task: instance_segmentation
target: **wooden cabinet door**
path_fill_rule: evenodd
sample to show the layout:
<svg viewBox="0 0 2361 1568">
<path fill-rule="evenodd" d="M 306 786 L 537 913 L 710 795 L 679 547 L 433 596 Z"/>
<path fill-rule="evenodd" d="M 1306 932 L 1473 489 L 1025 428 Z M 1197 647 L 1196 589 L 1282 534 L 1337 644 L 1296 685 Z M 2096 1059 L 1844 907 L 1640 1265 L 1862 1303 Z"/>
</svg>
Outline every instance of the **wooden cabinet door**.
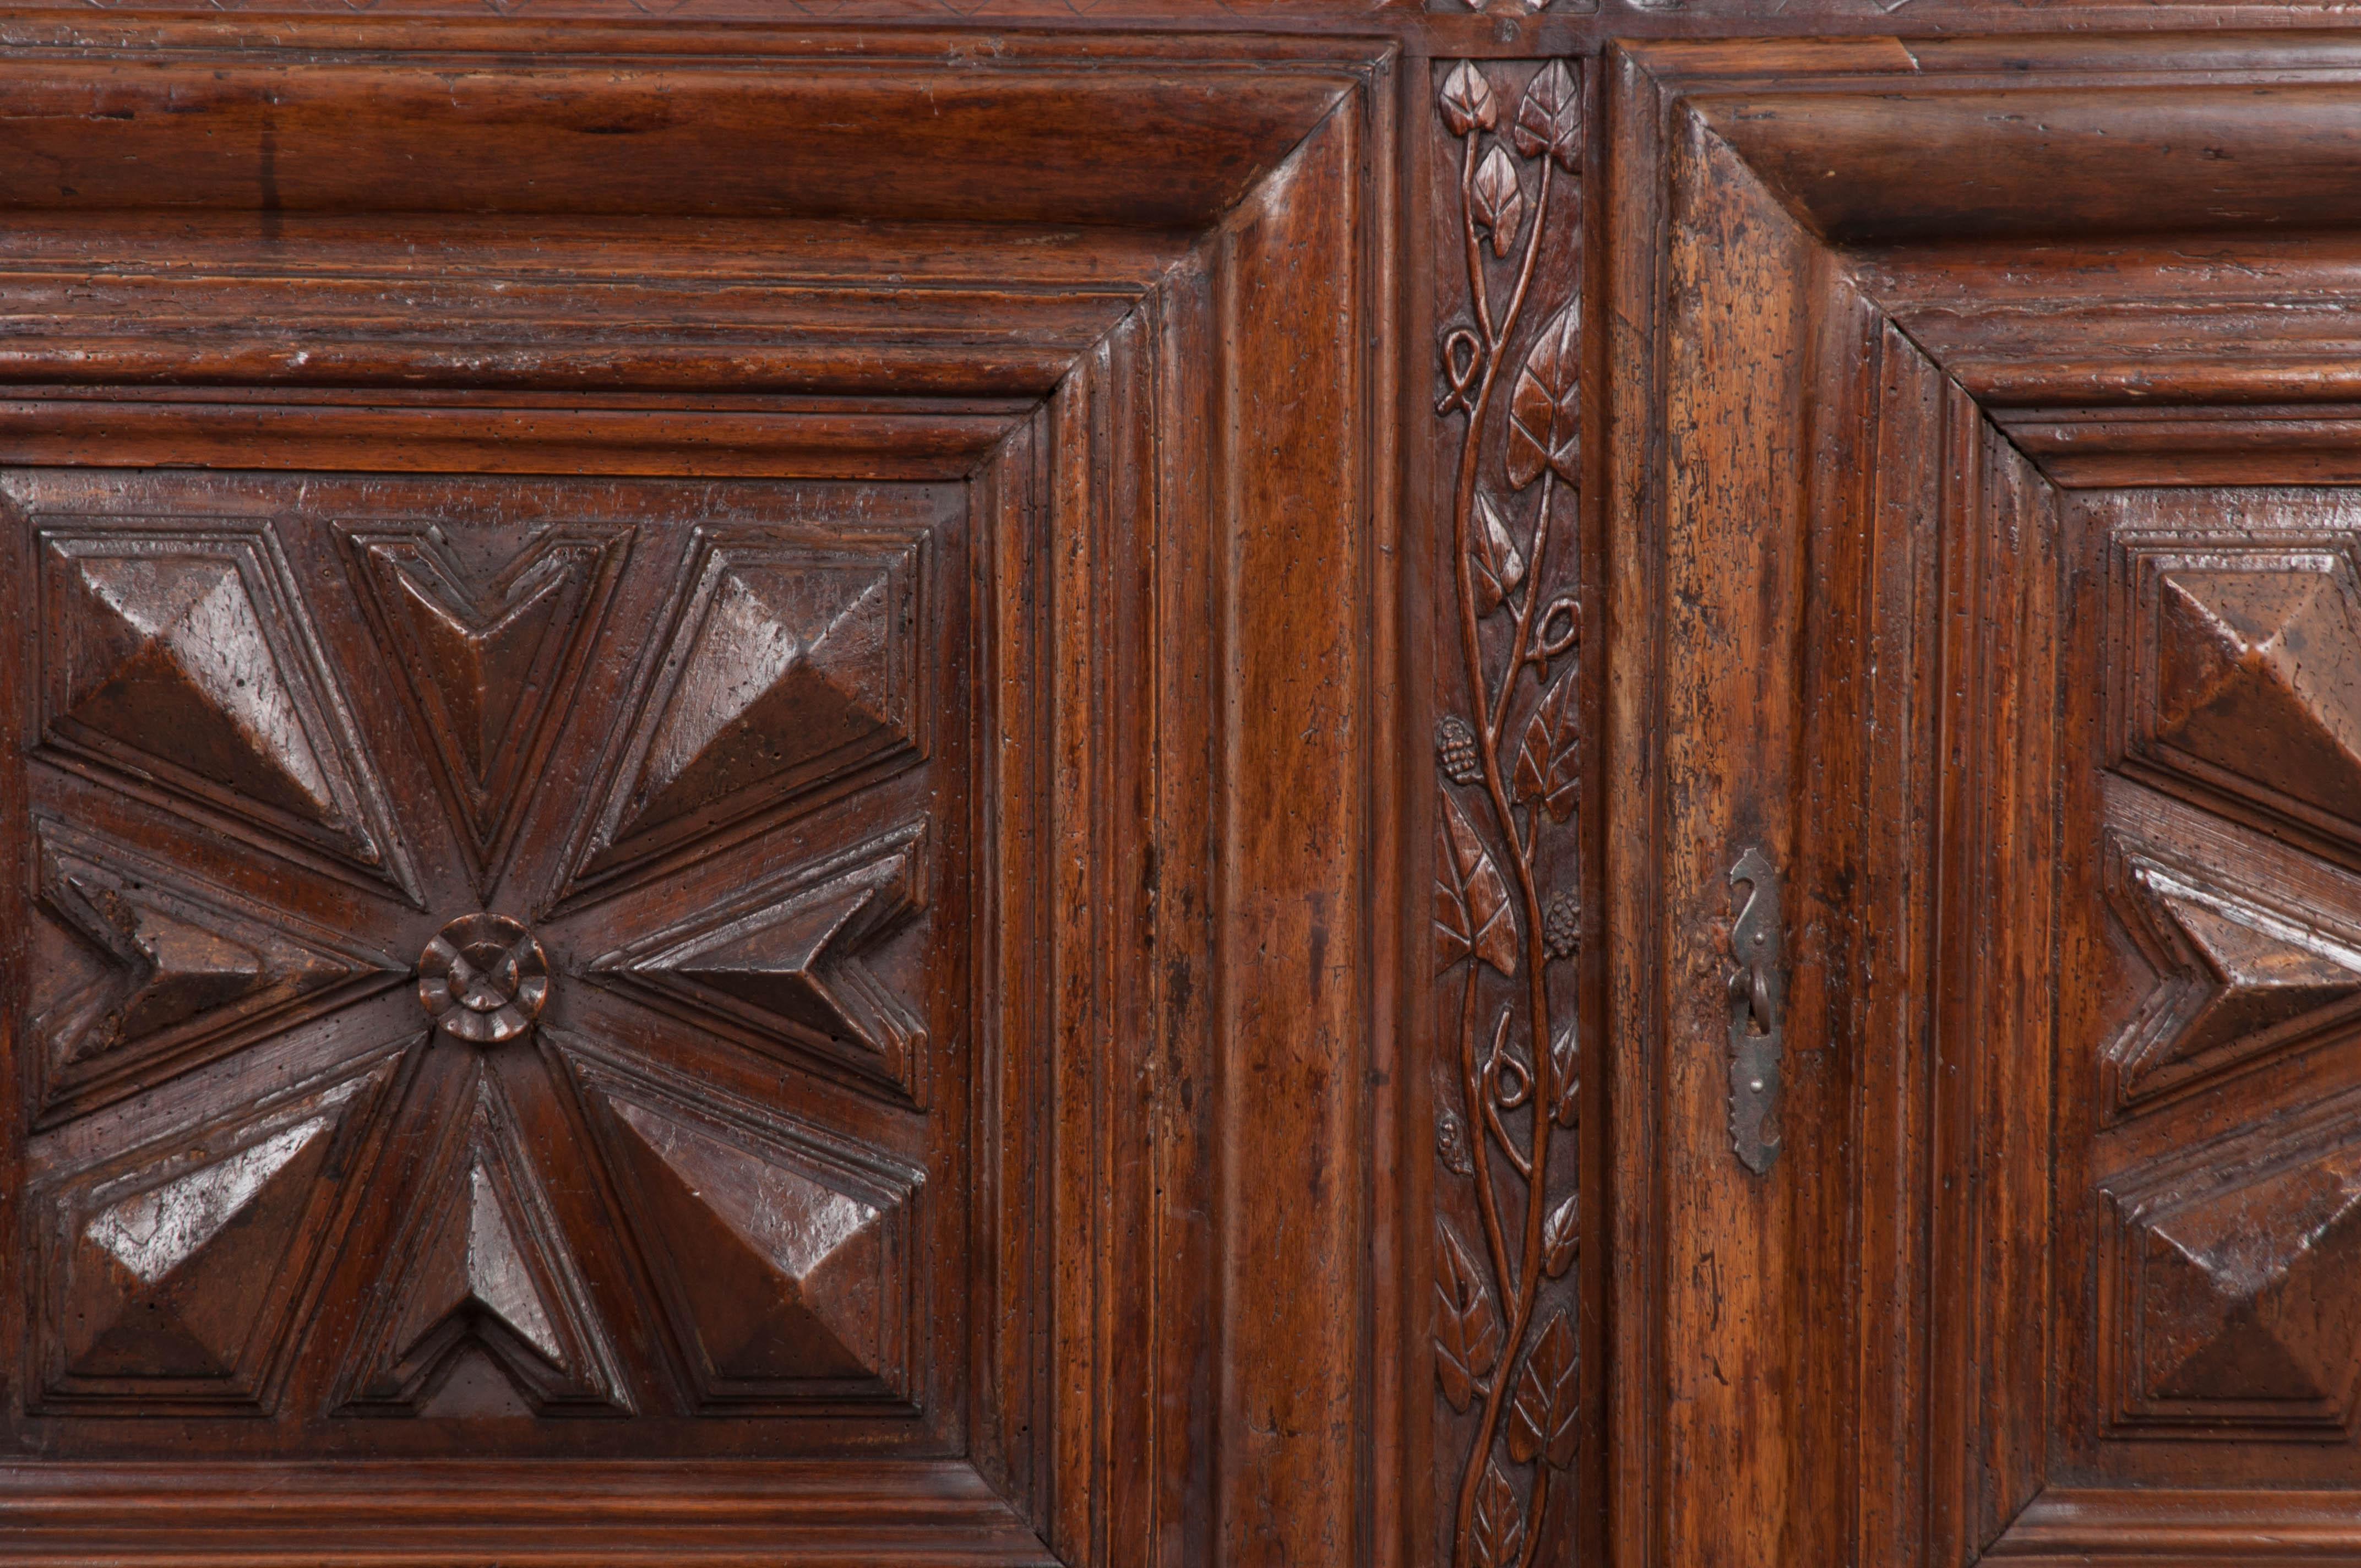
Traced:
<svg viewBox="0 0 2361 1568">
<path fill-rule="evenodd" d="M 0 16 L 0 1561 L 37 1563 L 1564 1568 L 2361 1562 L 2361 48 L 2315 8 L 1903 0 L 148 0 Z"/>
<path fill-rule="evenodd" d="M 2259 1563 L 2351 1561 L 2361 1550 L 2361 465 L 2344 324 L 2354 306 L 2351 44 L 2144 39 L 1635 47 L 1617 65 L 1614 319 L 1642 324 L 1616 351 L 1614 653 L 1629 680 L 1610 842 L 1657 847 L 1612 887 L 1620 1070 L 1645 1088 L 1617 1110 L 1638 1200 L 1622 1223 L 1653 1266 L 1617 1286 L 1653 1397 L 1619 1425 L 1650 1563 Z M 1738 1158 L 1731 1038 L 1760 1032 L 1730 941 L 1749 850 L 1784 900 L 1783 1145 L 1762 1174 Z"/>
<path fill-rule="evenodd" d="M 1400 894 L 1373 885 L 1374 609 L 1389 592 L 1367 522 L 1389 489 L 1388 323 L 1360 215 L 1391 199 L 1381 41 L 962 38 L 859 30 L 505 20 L 15 21 L 0 52 L 0 268 L 9 383 L 0 399 L 0 844 L 8 865 L 0 1212 L 0 1558 L 61 1563 L 1052 1564 L 1317 1560 L 1364 1539 L 1353 1411 L 1367 1397 L 1368 956 Z"/>
</svg>

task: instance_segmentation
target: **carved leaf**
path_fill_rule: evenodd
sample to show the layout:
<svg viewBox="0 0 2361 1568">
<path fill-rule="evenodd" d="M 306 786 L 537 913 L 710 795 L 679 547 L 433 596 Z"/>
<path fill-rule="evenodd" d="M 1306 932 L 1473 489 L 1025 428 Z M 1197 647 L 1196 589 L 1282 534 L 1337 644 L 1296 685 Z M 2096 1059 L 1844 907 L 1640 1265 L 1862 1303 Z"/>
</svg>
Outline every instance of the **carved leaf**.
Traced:
<svg viewBox="0 0 2361 1568">
<path fill-rule="evenodd" d="M 1581 94 L 1578 82 L 1560 60 L 1553 60 L 1531 83 L 1521 100 L 1511 134 L 1518 150 L 1529 158 L 1544 152 L 1564 170 L 1575 173 L 1580 151 L 1582 132 Z"/>
<path fill-rule="evenodd" d="M 1526 560 L 1517 549 L 1506 523 L 1488 498 L 1479 492 L 1477 498 L 1477 523 L 1473 562 L 1478 615 L 1489 615 L 1499 609 L 1505 599 L 1525 578 Z"/>
<path fill-rule="evenodd" d="M 1509 1417 L 1508 1444 L 1511 1456 L 1522 1464 L 1543 1454 L 1553 1466 L 1562 1468 L 1572 1463 L 1578 1435 L 1576 1421 L 1577 1400 L 1576 1346 L 1573 1332 L 1563 1308 L 1554 1313 L 1526 1360 Z"/>
<path fill-rule="evenodd" d="M 1579 1063 L 1576 1025 L 1569 1023 L 1553 1039 L 1550 1049 L 1554 1088 L 1552 1117 L 1561 1127 L 1573 1128 L 1578 1121 Z"/>
<path fill-rule="evenodd" d="M 1438 1115 L 1436 1128 L 1437 1153 L 1447 1169 L 1455 1175 L 1463 1177 L 1473 1176 L 1474 1168 L 1466 1122 L 1455 1112 L 1445 1107 Z"/>
<path fill-rule="evenodd" d="M 1578 302 L 1569 302 L 1543 330 L 1520 371 L 1512 395 L 1506 461 L 1511 483 L 1521 489 L 1532 484 L 1548 467 L 1568 485 L 1578 483 L 1580 388 L 1578 352 L 1580 322 Z"/>
<path fill-rule="evenodd" d="M 1525 1530 L 1521 1502 L 1512 1483 L 1495 1460 L 1488 1462 L 1486 1474 L 1477 1489 L 1472 1532 L 1473 1561 L 1477 1568 L 1514 1568 L 1521 1557 Z"/>
<path fill-rule="evenodd" d="M 1447 75 L 1440 94 L 1440 107 L 1447 126 L 1455 136 L 1466 136 L 1472 129 L 1492 129 L 1497 124 L 1497 103 L 1485 73 L 1473 62 L 1463 60 Z"/>
<path fill-rule="evenodd" d="M 1553 1278 L 1562 1277 L 1578 1255 L 1579 1234 L 1578 1195 L 1570 1195 L 1546 1217 L 1543 1229 L 1544 1274 Z"/>
<path fill-rule="evenodd" d="M 1488 1374 L 1497 1365 L 1502 1340 L 1502 1326 L 1492 1299 L 1467 1249 L 1446 1221 L 1439 1219 L 1433 1334 L 1439 1381 L 1454 1409 L 1465 1413 L 1473 1402 L 1475 1379 Z"/>
<path fill-rule="evenodd" d="M 1575 811 L 1578 793 L 1578 742 L 1574 674 L 1570 669 L 1545 693 L 1527 724 L 1513 777 L 1514 798 L 1524 804 L 1544 807 L 1554 820 L 1564 821 Z"/>
<path fill-rule="evenodd" d="M 1472 954 L 1505 975 L 1514 975 L 1517 964 L 1516 934 L 1507 885 L 1478 836 L 1448 792 L 1443 793 L 1439 834 L 1435 914 L 1440 970 Z"/>
<path fill-rule="evenodd" d="M 1471 196 L 1471 211 L 1478 225 L 1488 232 L 1496 257 L 1506 257 L 1521 228 L 1526 203 L 1515 164 L 1505 149 L 1495 144 L 1488 153 L 1475 176 Z"/>
</svg>

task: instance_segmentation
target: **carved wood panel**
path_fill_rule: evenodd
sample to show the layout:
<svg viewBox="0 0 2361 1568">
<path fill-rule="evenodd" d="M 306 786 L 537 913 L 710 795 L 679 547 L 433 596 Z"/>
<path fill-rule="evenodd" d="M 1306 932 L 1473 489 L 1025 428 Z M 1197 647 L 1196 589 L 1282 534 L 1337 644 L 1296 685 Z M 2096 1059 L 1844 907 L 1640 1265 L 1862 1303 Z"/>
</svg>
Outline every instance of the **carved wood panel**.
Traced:
<svg viewBox="0 0 2361 1568">
<path fill-rule="evenodd" d="M 1620 342 L 1613 501 L 1631 517 L 1617 554 L 1618 828 L 1617 1069 L 1648 1088 L 1615 1122 L 1645 1200 L 1617 1211 L 1650 1270 L 1616 1285 L 1664 1399 L 1622 1421 L 1653 1561 L 2230 1563 L 2349 1559 L 2361 1459 L 2354 1111 L 2361 1082 L 2361 547 L 2344 387 L 2305 381 L 2334 313 L 2351 309 L 2350 209 L 2303 202 L 2305 236 L 2272 233 L 2299 211 L 2293 192 L 2246 185 L 2241 207 L 2195 161 L 2283 170 L 2348 88 L 2280 97 L 2276 49 L 2217 55 L 2165 37 L 2032 60 L 1988 40 L 1894 58 L 1832 42 L 1806 73 L 1777 46 L 1648 45 L 1626 61 L 1613 237 Z M 1789 1038 L 1812 1041 L 1787 1082 L 1788 1154 L 1767 1186 L 1730 1168 L 1719 1116 L 1730 857 L 1758 842 L 1790 872 Z"/>
<path fill-rule="evenodd" d="M 552 16 L 380 27 L 373 17 L 17 17 L 0 25 L 0 494 L 10 499 L 0 826 L 20 917 L 0 925 L 6 1106 L 0 1132 L 0 1513 L 27 1561 L 659 1562 L 1055 1565 L 1348 1559 L 1370 1543 L 1367 1432 L 1400 1430 L 1400 1324 L 1371 1321 L 1394 1225 L 1391 1106 L 1404 1083 L 1408 862 L 1400 793 L 1400 527 L 1398 41 L 1379 35 L 1060 27 L 991 37 L 769 21 L 730 29 Z"/>
<path fill-rule="evenodd" d="M 1434 295 L 1433 409 L 1450 437 L 1450 460 L 1434 466 L 1440 607 L 1434 627 L 1433 923 L 1439 1040 L 1431 1066 L 1434 1219 L 1431 1244 L 1436 1554 L 1459 1568 L 1516 1568 L 1561 1557 L 1576 1533 L 1586 1387 L 1578 1277 L 1585 1218 L 1580 1154 L 1583 1068 L 1576 976 L 1584 944 L 1580 836 L 1588 689 L 1583 675 L 1584 348 L 1581 245 L 1587 120 L 1580 61 L 1453 61 L 1432 68 Z"/>
<path fill-rule="evenodd" d="M 2345 815 L 2360 806 L 2348 710 L 2361 634 L 2353 587 L 2361 543 L 2349 496 L 2321 490 L 2100 489 L 2081 493 L 2066 513 L 2091 574 L 2107 584 L 2103 613 L 2089 616 L 2077 654 L 2105 673 L 2106 693 L 2070 708 L 2070 723 L 2090 725 L 2103 782 L 2070 786 L 2067 800 L 2104 824 L 2100 853 L 2069 861 L 2077 888 L 2094 883 L 2102 912 L 2069 927 L 2108 960 L 2070 987 L 2068 1041 L 2093 1090 L 2063 1119 L 2064 1168 L 2093 1186 L 2092 1466 L 2127 1486 L 2221 1475 L 2349 1485 L 2357 1438 L 2352 1406 L 2361 1361 L 2361 1324 L 2347 1309 L 2361 1277 L 2350 1232 L 2361 1186 L 2349 1172 L 2353 1099 L 2361 1083 L 2361 879 L 2351 871 Z"/>
<path fill-rule="evenodd" d="M 965 1092 L 930 1093 L 929 1060 L 959 1041 L 961 888 L 939 839 L 965 816 L 961 744 L 973 694 L 942 672 L 967 637 L 963 488 L 18 471 L 0 482 L 29 571 L 16 612 L 38 630 L 28 807 L 12 828 L 38 869 L 20 893 L 36 956 L 24 1011 L 34 1247 L 24 1435 L 53 1452 L 142 1453 L 141 1419 L 236 1415 L 216 1442 L 238 1453 L 731 1453 L 755 1420 L 770 1452 L 811 1443 L 822 1413 L 870 1444 L 939 1445 L 961 1378 L 964 1128 L 948 1131 Z"/>
</svg>

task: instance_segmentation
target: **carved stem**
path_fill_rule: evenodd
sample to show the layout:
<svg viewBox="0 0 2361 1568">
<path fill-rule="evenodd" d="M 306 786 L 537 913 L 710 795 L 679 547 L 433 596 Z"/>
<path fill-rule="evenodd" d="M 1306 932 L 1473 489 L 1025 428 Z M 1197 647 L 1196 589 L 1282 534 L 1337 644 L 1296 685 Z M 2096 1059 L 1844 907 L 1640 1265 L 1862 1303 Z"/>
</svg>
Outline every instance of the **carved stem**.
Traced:
<svg viewBox="0 0 2361 1568">
<path fill-rule="evenodd" d="M 1533 1568 L 1542 1541 L 1551 1483 L 1551 1467 L 1545 1463 L 1540 1466 L 1527 1518 L 1526 1541 L 1519 1568 Z"/>
<path fill-rule="evenodd" d="M 1472 282 L 1472 301 L 1486 350 L 1488 375 L 1488 361 L 1495 356 L 1498 342 L 1494 334 L 1488 300 L 1488 292 L 1480 257 L 1480 242 L 1474 215 L 1473 187 L 1483 133 L 1472 127 L 1466 137 L 1461 183 L 1462 229 L 1468 268 Z"/>
<path fill-rule="evenodd" d="M 1477 1195 L 1497 1296 L 1507 1299 L 1510 1258 L 1492 1184 L 1488 1146 L 1480 1132 L 1469 1139 L 1475 1166 Z M 1463 1002 L 1460 1035 L 1463 1085 L 1466 1099 L 1466 1113 L 1472 1128 L 1483 1128 L 1482 1115 L 1489 1104 L 1484 1093 L 1484 1074 L 1479 1069 L 1475 1047 L 1480 964 L 1469 963 Z"/>
<path fill-rule="evenodd" d="M 1543 472 L 1539 515 L 1528 550 L 1529 564 L 1524 591 L 1515 611 L 1510 658 L 1503 670 L 1493 708 L 1496 720 L 1503 724 L 1520 674 L 1529 662 L 1530 637 L 1545 564 L 1555 470 L 1545 466 Z M 1529 857 L 1538 841 L 1538 830 L 1526 847 Z M 1497 742 L 1499 731 L 1497 726 L 1492 732 Z"/>
</svg>

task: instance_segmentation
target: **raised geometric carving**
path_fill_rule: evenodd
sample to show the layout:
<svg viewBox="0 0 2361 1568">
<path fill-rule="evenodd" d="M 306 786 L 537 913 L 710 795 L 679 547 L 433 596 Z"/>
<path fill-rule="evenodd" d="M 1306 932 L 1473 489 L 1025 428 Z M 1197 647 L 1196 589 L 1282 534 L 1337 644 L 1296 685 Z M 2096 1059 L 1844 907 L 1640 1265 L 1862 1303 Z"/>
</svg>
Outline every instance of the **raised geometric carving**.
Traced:
<svg viewBox="0 0 2361 1568">
<path fill-rule="evenodd" d="M 160 1157 L 148 1149 L 71 1182 L 47 1202 L 41 1263 L 48 1276 L 40 1404 L 45 1409 L 105 1409 L 116 1414 L 265 1413 L 274 1402 L 294 1337 L 291 1330 L 338 1206 L 331 1152 L 351 1142 L 392 1067 L 387 1060 L 353 1078 L 277 1106 L 244 1124 L 214 1128 L 180 1138 Z"/>
<path fill-rule="evenodd" d="M 774 1119 L 705 1098 L 699 1105 L 577 1052 L 571 1055 L 673 1330 L 699 1409 L 749 1413 L 821 1401 L 898 1399 L 905 1386 L 904 1232 L 916 1175 L 860 1163 Z"/>
<path fill-rule="evenodd" d="M 700 535 L 686 563 L 664 636 L 641 668 L 634 720 L 610 772 L 611 787 L 577 852 L 571 893 L 592 888 L 751 816 L 794 803 L 832 784 L 925 754 L 919 685 L 928 631 L 921 598 L 926 539 L 842 534 L 810 540 L 727 530 Z"/>
<path fill-rule="evenodd" d="M 504 565 L 486 573 L 473 569 L 439 528 L 350 535 L 364 597 L 393 652 L 453 815 L 470 878 L 479 897 L 487 897 L 504 866 L 519 819 L 587 665 L 586 652 L 605 609 L 631 532 L 568 527 L 543 533 Z"/>
<path fill-rule="evenodd" d="M 2354 1106 L 2304 1127 L 2257 1135 L 2243 1148 L 2144 1181 L 2136 1176 L 2110 1197 L 2115 1220 L 2109 1260 L 2121 1275 L 2110 1299 L 2114 1321 L 2103 1326 L 2117 1363 L 2115 1424 L 2125 1431 L 2337 1441 L 2352 1429 L 2356 1373 L 2361 1373 L 2361 1140 L 2353 1136 Z"/>
<path fill-rule="evenodd" d="M 914 1072 L 924 1058 L 925 1024 L 872 970 L 866 958 L 915 917 L 925 902 L 924 827 L 911 823 L 839 855 L 782 871 L 733 893 L 726 902 L 590 962 L 587 971 L 603 984 L 670 1010 L 684 1003 L 697 1021 L 724 1020 L 757 1039 L 917 1094 Z"/>
<path fill-rule="evenodd" d="M 501 1043 L 522 1036 L 545 1006 L 550 991 L 547 960 L 538 942 L 520 922 L 481 912 L 447 923 L 429 943 L 418 962 L 420 1001 L 442 1035 L 478 1044 Z"/>
<path fill-rule="evenodd" d="M 346 1412 L 437 1416 L 629 1413 L 629 1395 L 535 1167 L 497 1080 L 478 1063 L 468 1090 L 457 1097 L 423 1174 L 403 1194 L 410 1218 L 397 1241 L 340 1386 L 339 1408 Z"/>
<path fill-rule="evenodd" d="M 43 1106 L 86 1102 L 216 1058 L 269 1029 L 282 1031 L 399 981 L 408 967 L 201 878 L 75 831 L 50 818 L 36 817 L 40 900 L 79 940 L 78 948 L 96 960 L 97 972 L 48 1005 L 32 1020 L 30 1033 L 39 1048 L 29 1054 Z"/>
<path fill-rule="evenodd" d="M 419 887 L 393 829 L 381 788 L 362 760 L 354 730 L 276 541 L 263 529 L 166 532 L 124 530 L 97 532 L 43 532 L 44 743 L 54 755 L 94 765 L 107 776 L 153 787 L 166 806 L 202 805 L 311 848 L 333 865 L 354 869 L 417 900 Z"/>
<path fill-rule="evenodd" d="M 2334 548 L 2157 548 L 2135 543 L 2127 554 L 2136 613 L 2124 667 L 2131 683 L 2124 719 L 2124 752 L 2133 769 L 2170 784 L 2188 783 L 2266 815 L 2361 845 L 2361 583 L 2349 554 Z"/>
<path fill-rule="evenodd" d="M 2361 1020 L 2361 942 L 2324 930 L 2318 914 L 2212 872 L 2196 872 L 2112 835 L 2107 847 L 2107 887 L 2112 902 L 2159 980 L 2134 1016 L 2106 1047 L 2118 1106 L 2132 1105 L 2194 1081 L 2238 1069 Z"/>
</svg>

